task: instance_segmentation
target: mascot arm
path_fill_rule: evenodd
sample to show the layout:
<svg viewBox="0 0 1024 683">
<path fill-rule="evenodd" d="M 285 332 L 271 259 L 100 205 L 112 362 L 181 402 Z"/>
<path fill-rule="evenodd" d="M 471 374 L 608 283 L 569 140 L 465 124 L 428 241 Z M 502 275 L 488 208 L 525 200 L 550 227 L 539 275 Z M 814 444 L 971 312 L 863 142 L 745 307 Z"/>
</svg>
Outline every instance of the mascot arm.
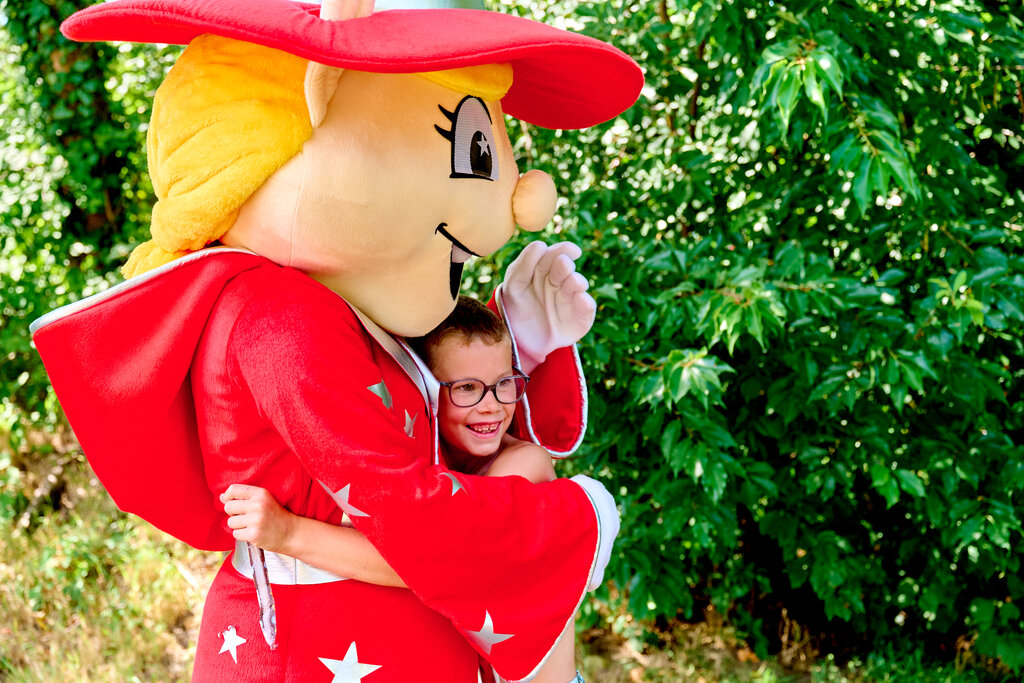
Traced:
<svg viewBox="0 0 1024 683">
<path fill-rule="evenodd" d="M 529 677 L 546 658 L 581 601 L 594 574 L 601 535 L 592 491 L 570 479 L 535 485 L 519 477 L 487 478 L 453 473 L 430 461 L 429 429 L 410 438 L 408 426 L 426 418 L 420 394 L 403 374 L 375 357 L 375 346 L 345 304 L 327 289 L 310 297 L 309 287 L 293 292 L 283 287 L 244 306 L 235 324 L 230 342 L 229 368 L 250 390 L 263 416 L 413 591 L 427 605 L 449 618 L 508 681 Z"/>
<path fill-rule="evenodd" d="M 544 361 L 529 373 L 530 378 L 525 399 L 517 404 L 514 432 L 517 437 L 541 445 L 558 459 L 571 455 L 581 444 L 585 434 L 587 422 L 587 387 L 575 343 L 548 352 Z M 499 288 L 495 292 L 487 306 L 503 317 L 512 334 L 514 355 L 518 364 L 521 357 L 519 350 L 521 341 L 518 326 L 508 318 Z"/>
</svg>

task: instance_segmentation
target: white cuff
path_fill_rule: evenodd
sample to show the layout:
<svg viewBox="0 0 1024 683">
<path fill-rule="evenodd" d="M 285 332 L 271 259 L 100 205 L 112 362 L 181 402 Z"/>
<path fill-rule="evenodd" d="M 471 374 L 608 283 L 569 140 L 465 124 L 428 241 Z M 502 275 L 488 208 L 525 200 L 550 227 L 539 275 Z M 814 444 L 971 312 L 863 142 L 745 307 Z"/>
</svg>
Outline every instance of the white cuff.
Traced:
<svg viewBox="0 0 1024 683">
<path fill-rule="evenodd" d="M 603 583 L 605 570 L 610 560 L 613 544 L 620 528 L 620 518 L 614 499 L 602 483 L 585 475 L 576 475 L 570 479 L 583 488 L 591 500 L 596 512 L 599 538 L 592 576 L 587 589 L 594 590 Z"/>
</svg>

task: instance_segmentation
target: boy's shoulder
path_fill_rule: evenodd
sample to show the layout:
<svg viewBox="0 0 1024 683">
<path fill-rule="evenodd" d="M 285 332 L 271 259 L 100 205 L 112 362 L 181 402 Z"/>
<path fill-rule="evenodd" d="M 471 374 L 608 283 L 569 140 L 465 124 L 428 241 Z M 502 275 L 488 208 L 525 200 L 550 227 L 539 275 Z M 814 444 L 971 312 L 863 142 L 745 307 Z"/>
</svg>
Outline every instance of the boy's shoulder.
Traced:
<svg viewBox="0 0 1024 683">
<path fill-rule="evenodd" d="M 502 448 L 497 458 L 488 470 L 488 476 L 501 476 L 516 475 L 524 477 L 535 483 L 550 481 L 556 478 L 553 467 L 551 454 L 540 445 L 519 439 L 506 434 L 502 440 Z"/>
</svg>

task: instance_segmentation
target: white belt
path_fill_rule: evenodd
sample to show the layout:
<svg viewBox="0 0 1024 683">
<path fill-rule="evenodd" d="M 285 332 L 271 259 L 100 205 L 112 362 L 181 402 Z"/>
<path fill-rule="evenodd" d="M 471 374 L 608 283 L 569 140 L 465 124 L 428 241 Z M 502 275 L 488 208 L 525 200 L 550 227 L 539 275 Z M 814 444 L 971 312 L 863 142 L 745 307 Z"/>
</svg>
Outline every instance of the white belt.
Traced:
<svg viewBox="0 0 1024 683">
<path fill-rule="evenodd" d="M 313 566 L 289 556 L 264 550 L 265 561 L 270 583 L 277 585 L 313 585 L 348 580 L 348 577 L 343 577 L 322 569 Z M 241 574 L 247 578 L 253 579 L 254 569 L 250 561 L 245 542 L 236 540 L 235 549 L 232 558 L 232 565 Z"/>
</svg>

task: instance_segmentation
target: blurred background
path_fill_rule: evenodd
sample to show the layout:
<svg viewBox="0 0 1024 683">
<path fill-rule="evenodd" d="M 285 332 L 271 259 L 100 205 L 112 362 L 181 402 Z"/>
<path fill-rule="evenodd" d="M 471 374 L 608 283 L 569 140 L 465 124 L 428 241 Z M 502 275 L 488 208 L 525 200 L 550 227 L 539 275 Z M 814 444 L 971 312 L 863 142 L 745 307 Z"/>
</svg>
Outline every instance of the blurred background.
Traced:
<svg viewBox="0 0 1024 683">
<path fill-rule="evenodd" d="M 599 308 L 596 325 L 579 348 L 590 384 L 590 430 L 581 452 L 560 466 L 563 474 L 590 472 L 617 494 L 624 522 L 606 584 L 585 604 L 578 624 L 579 662 L 589 681 L 1011 681 L 1024 676 L 1024 538 L 1024 12 L 1018 0 L 715 0 L 568 2 L 503 0 L 491 6 L 608 40 L 634 57 L 646 71 L 646 86 L 637 105 L 613 121 L 583 132 L 554 132 L 508 120 L 521 167 L 547 170 L 559 185 L 559 213 L 544 239 L 575 241 Z M 187 681 L 203 597 L 220 556 L 190 549 L 116 509 L 96 481 L 60 412 L 28 333 L 29 322 L 54 308 L 112 286 L 130 249 L 147 236 L 152 194 L 143 154 L 150 102 L 180 47 L 71 43 L 59 36 L 59 22 L 89 2 L 76 0 L 0 0 L 0 598 L 0 681 Z M 469 270 L 464 292 L 487 296 L 529 234 Z"/>
</svg>

